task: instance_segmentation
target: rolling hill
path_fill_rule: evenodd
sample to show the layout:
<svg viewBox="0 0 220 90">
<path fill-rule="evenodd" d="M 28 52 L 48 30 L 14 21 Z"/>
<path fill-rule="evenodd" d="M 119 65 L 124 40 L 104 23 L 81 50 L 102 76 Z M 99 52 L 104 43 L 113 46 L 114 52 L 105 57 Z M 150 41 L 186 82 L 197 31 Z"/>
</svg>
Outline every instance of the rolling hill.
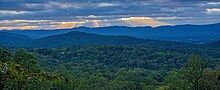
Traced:
<svg viewBox="0 0 220 90">
<path fill-rule="evenodd" d="M 148 42 L 155 41 L 153 40 L 149 40 L 141 39 L 133 37 L 123 36 L 110 36 L 94 34 L 80 32 L 76 31 L 73 31 L 68 33 L 57 35 L 51 36 L 42 38 L 35 40 L 28 44 L 28 46 L 33 47 L 59 47 L 63 46 L 78 45 L 107 45 L 118 44 L 135 45 L 142 44 Z"/>
<path fill-rule="evenodd" d="M 0 32 L 0 42 L 1 46 L 14 47 L 16 47 L 24 44 L 29 42 L 33 40 L 34 39 L 28 36 L 16 34 L 3 32 Z"/>
</svg>

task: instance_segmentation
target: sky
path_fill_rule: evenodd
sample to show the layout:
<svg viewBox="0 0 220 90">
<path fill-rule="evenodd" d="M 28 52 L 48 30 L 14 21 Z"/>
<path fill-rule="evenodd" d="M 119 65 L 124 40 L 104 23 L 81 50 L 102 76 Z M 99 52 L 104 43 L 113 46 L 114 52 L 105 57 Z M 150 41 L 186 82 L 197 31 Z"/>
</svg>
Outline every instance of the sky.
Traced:
<svg viewBox="0 0 220 90">
<path fill-rule="evenodd" d="M 82 26 L 91 27 L 119 26 L 150 26 L 155 27 L 165 25 L 195 24 L 196 25 L 207 24 L 220 23 L 220 0 L 0 0 L 0 30 L 25 29 L 54 29 L 73 28 Z"/>
</svg>

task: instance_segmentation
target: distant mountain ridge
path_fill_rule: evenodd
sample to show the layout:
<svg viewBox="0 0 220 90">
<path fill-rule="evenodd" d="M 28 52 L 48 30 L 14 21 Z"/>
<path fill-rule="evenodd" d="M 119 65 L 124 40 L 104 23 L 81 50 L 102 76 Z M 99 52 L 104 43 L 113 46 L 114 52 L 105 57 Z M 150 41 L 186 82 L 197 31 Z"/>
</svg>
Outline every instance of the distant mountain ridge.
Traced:
<svg viewBox="0 0 220 90">
<path fill-rule="evenodd" d="M 49 48 L 62 47 L 76 45 L 137 45 L 154 46 L 154 45 L 158 46 L 158 45 L 162 46 L 177 45 L 185 45 L 185 43 L 176 42 L 162 41 L 153 40 L 136 38 L 135 37 L 123 36 L 104 35 L 101 35 L 88 33 L 76 31 L 72 31 L 72 32 L 56 35 L 46 37 L 38 39 L 33 38 L 28 36 L 11 33 L 4 32 L 0 32 L 0 47 L 4 47 L 19 48 Z"/>
<path fill-rule="evenodd" d="M 174 41 L 189 42 L 197 43 L 206 42 L 210 42 L 218 40 L 220 40 L 220 23 L 216 24 L 204 25 L 186 25 L 168 26 L 162 26 L 153 28 L 151 27 L 124 27 L 116 26 L 112 27 L 94 28 L 89 28 L 81 27 L 73 29 L 74 30 L 83 32 L 99 34 L 104 35 L 123 35 L 141 38 L 145 39 L 162 40 Z"/>
<path fill-rule="evenodd" d="M 67 33 L 73 31 L 77 31 L 89 33 L 104 35 L 119 35 L 135 37 L 145 39 L 159 40 L 176 41 L 184 42 L 201 43 L 210 42 L 218 40 L 220 40 L 220 23 L 216 23 L 218 24 L 202 25 L 184 25 L 168 26 L 152 27 L 146 26 L 148 27 L 135 27 L 117 26 L 105 27 L 95 28 L 81 27 L 70 29 L 65 29 L 49 30 L 43 31 L 45 30 L 32 30 L 30 31 L 26 30 L 21 31 L 17 30 L 9 31 L 4 31 L 6 32 L 24 35 L 29 36 L 35 38 L 39 38 L 56 35 Z"/>
<path fill-rule="evenodd" d="M 31 37 L 23 35 L 15 34 L 12 33 L 0 32 L 0 46 L 13 47 L 18 48 L 16 47 L 31 48 L 52 48 L 69 46 L 76 45 L 143 45 L 149 47 L 176 47 L 178 48 L 184 46 L 193 46 L 195 47 L 200 46 L 198 43 L 198 45 L 186 43 L 171 41 L 163 41 L 159 40 L 143 39 L 134 37 L 118 35 L 101 35 L 89 33 L 82 32 L 76 31 L 72 31 L 72 32 L 56 35 L 45 37 L 39 39 L 35 39 Z M 220 41 L 217 41 L 215 42 L 206 43 L 202 44 L 202 45 L 207 47 L 208 46 L 215 47 L 220 45 Z"/>
<path fill-rule="evenodd" d="M 35 39 L 33 39 L 33 38 L 28 36 L 16 34 L 4 32 L 0 32 L 0 45 L 4 46 L 13 47 L 22 45 Z"/>
<path fill-rule="evenodd" d="M 44 37 L 56 35 L 66 33 L 71 32 L 71 30 L 4 30 L 0 31 L 0 32 L 4 32 L 16 34 L 24 35 L 37 39 Z"/>
</svg>

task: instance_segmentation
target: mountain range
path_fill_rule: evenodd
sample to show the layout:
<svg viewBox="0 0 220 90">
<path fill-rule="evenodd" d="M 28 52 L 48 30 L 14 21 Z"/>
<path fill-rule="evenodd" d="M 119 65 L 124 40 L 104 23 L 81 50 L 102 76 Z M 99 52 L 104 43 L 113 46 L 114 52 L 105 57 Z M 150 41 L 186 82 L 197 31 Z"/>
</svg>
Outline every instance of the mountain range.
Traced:
<svg viewBox="0 0 220 90">
<path fill-rule="evenodd" d="M 116 35 L 118 36 L 108 35 L 101 35 L 88 33 L 76 31 L 71 31 L 71 32 L 55 35 L 50 36 L 37 39 L 35 39 L 31 37 L 23 35 L 16 34 L 12 33 L 0 32 L 0 34 L 5 34 L 1 36 L 0 42 L 2 46 L 15 48 L 19 47 L 30 48 L 52 48 L 68 46 L 77 45 L 137 45 L 154 46 L 156 45 L 165 46 L 163 45 L 168 46 L 173 45 L 171 46 L 178 45 L 186 45 L 186 43 L 176 42 L 166 41 L 162 41 L 146 39 L 142 39 L 134 37 L 126 36 L 122 36 Z"/>
<path fill-rule="evenodd" d="M 59 47 L 73 45 L 107 45 L 118 44 L 135 45 L 152 44 L 150 45 L 157 44 L 166 44 L 167 46 L 172 44 L 175 43 L 175 46 L 176 45 L 186 44 L 180 42 L 184 42 L 203 43 L 206 42 L 214 42 L 208 44 L 218 45 L 215 43 L 219 43 L 220 37 L 220 24 L 213 24 L 211 25 L 190 25 L 168 26 L 164 26 L 152 28 L 153 27 L 127 27 L 117 26 L 97 28 L 93 28 L 81 27 L 72 29 L 56 30 L 14 30 L 10 31 L 4 30 L 5 31 L 0 31 L 0 44 L 4 46 L 13 47 Z M 172 42 L 174 41 L 181 41 L 179 42 Z"/>
<path fill-rule="evenodd" d="M 197 43 L 211 42 L 213 41 L 220 40 L 220 24 L 213 24 L 209 25 L 186 25 L 168 26 L 164 26 L 152 28 L 153 27 L 124 27 L 116 26 L 112 27 L 94 28 L 90 28 L 82 27 L 74 29 L 73 30 L 90 33 L 92 33 L 104 35 L 123 35 L 135 37 L 145 39 L 161 40 L 174 41 L 186 42 Z"/>
<path fill-rule="evenodd" d="M 70 31 L 72 32 L 62 34 L 45 37 L 39 39 L 35 39 L 31 37 L 28 36 L 11 33 L 4 32 L 0 32 L 0 43 L 2 46 L 11 47 L 58 47 L 74 45 L 107 45 L 118 44 L 135 45 L 144 43 L 149 42 L 154 40 L 138 39 L 140 38 L 138 38 L 126 36 L 114 36 L 100 35 L 87 33 L 76 31 Z"/>
<path fill-rule="evenodd" d="M 216 23 L 218 24 L 202 25 L 183 25 L 169 26 L 151 27 L 133 27 L 117 26 L 105 27 L 95 28 L 81 27 L 69 29 L 46 30 L 12 30 L 10 31 L 6 30 L 0 31 L 1 32 L 6 32 L 11 33 L 24 35 L 37 39 L 44 37 L 61 34 L 67 33 L 73 31 L 77 31 L 89 33 L 104 35 L 118 35 L 129 36 L 144 39 L 160 40 L 173 41 L 187 42 L 194 43 L 201 43 L 210 42 L 218 40 L 220 40 L 220 23 Z"/>
</svg>

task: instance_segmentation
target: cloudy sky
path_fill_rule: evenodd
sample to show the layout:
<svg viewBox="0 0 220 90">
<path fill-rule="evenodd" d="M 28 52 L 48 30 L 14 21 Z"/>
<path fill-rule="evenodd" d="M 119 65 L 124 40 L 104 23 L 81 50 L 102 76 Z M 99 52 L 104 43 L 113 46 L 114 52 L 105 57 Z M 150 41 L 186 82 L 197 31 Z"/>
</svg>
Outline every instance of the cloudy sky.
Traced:
<svg viewBox="0 0 220 90">
<path fill-rule="evenodd" d="M 82 26 L 94 27 L 107 26 L 123 25 L 127 26 L 131 25 L 138 26 L 142 26 L 146 25 L 151 26 L 170 25 L 189 24 L 205 24 L 220 23 L 220 0 L 0 0 L 0 30 L 5 29 L 49 29 L 68 28 L 72 28 Z"/>
</svg>

